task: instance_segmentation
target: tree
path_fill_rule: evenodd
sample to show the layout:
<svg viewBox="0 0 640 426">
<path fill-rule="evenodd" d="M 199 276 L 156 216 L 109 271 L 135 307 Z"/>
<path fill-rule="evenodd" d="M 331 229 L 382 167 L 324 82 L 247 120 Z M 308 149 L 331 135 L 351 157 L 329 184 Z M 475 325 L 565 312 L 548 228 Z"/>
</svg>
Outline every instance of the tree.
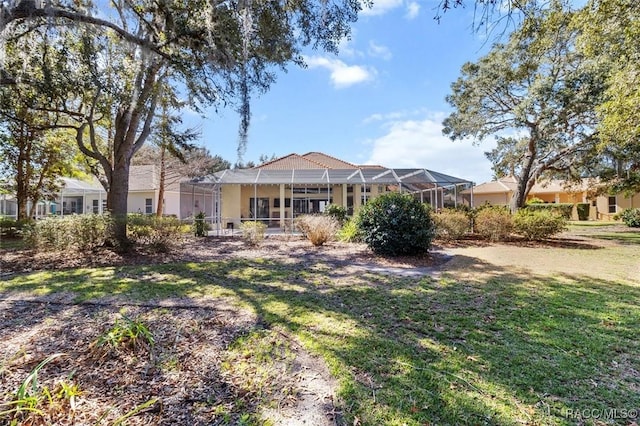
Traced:
<svg viewBox="0 0 640 426">
<path fill-rule="evenodd" d="M 273 1 L 211 2 L 199 0 L 180 2 L 158 2 L 147 0 L 113 1 L 114 13 L 99 11 L 90 2 L 63 0 L 17 2 L 9 0 L 1 4 L 1 39 L 12 48 L 32 53 L 32 58 L 67 57 L 67 62 L 56 61 L 54 68 L 45 63 L 43 75 L 31 75 L 16 67 L 4 69 L 2 80 L 13 85 L 33 85 L 51 91 L 42 81 L 55 79 L 66 90 L 58 90 L 55 105 L 57 111 L 66 113 L 76 121 L 77 142 L 82 152 L 101 166 L 107 195 L 107 205 L 115 216 L 126 217 L 129 167 L 133 156 L 150 136 L 161 86 L 165 84 L 183 88 L 192 108 L 201 111 L 201 106 L 235 103 L 241 116 L 239 147 L 245 144 L 250 115 L 249 102 L 251 92 L 265 91 L 275 79 L 272 67 L 282 67 L 289 62 L 302 64 L 301 51 L 304 45 L 336 52 L 338 42 L 349 34 L 349 24 L 356 20 L 361 2 L 350 0 L 331 2 L 304 0 L 297 2 Z M 43 42 L 28 48 L 20 40 L 30 40 L 38 27 L 55 39 L 55 44 Z M 117 241 L 126 244 L 126 223 L 119 221 L 115 229 Z M 100 142 L 100 136 L 107 140 L 108 152 Z"/>
<path fill-rule="evenodd" d="M 571 26 L 574 13 L 567 11 L 556 1 L 550 8 L 526 17 L 521 27 L 511 35 L 507 43 L 494 45 L 490 53 L 475 63 L 466 63 L 462 69 L 462 75 L 452 86 L 452 93 L 446 99 L 456 110 L 445 119 L 443 132 L 453 140 L 472 138 L 477 143 L 491 136 L 499 137 L 497 147 L 487 155 L 492 162 L 497 175 L 514 174 L 518 183 L 511 202 L 513 212 L 524 205 L 527 195 L 538 178 L 547 173 L 562 173 L 566 176 L 577 176 L 580 172 L 575 167 L 585 155 L 593 150 L 597 142 L 595 107 L 598 103 L 604 88 L 602 81 L 602 70 L 597 61 L 591 61 L 578 53 L 575 48 L 576 29 Z"/>
<path fill-rule="evenodd" d="M 599 175 L 603 182 L 608 182 L 617 191 L 640 192 L 640 112 L 640 34 L 640 3 L 633 0 L 591 0 L 578 16 L 577 23 L 582 32 L 578 40 L 578 45 L 584 55 L 591 57 L 607 66 L 606 89 L 603 101 L 596 109 L 600 120 L 598 129 L 600 133 L 599 156 L 592 158 L 599 169 Z"/>
<path fill-rule="evenodd" d="M 58 189 L 60 176 L 70 175 L 77 166 L 77 149 L 71 136 L 68 132 L 48 130 L 44 131 L 38 128 L 37 119 L 31 116 L 26 111 L 22 110 L 15 114 L 23 119 L 18 122 L 8 122 L 0 132 L 0 164 L 9 183 L 8 188 L 15 193 L 17 204 L 17 220 L 25 220 L 32 217 L 35 213 L 35 207 L 40 200 Z"/>
</svg>

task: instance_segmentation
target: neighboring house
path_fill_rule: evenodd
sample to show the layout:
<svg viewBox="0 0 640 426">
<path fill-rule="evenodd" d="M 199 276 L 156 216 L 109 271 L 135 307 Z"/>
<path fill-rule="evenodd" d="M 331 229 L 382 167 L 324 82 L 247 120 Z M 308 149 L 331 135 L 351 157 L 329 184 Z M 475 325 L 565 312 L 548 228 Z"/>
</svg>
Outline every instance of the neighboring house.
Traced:
<svg viewBox="0 0 640 426">
<path fill-rule="evenodd" d="M 345 207 L 350 215 L 370 199 L 389 191 L 400 191 L 410 193 L 437 208 L 461 202 L 460 192 L 471 185 L 470 181 L 423 169 L 391 169 L 380 166 L 356 165 L 319 152 L 311 152 L 303 155 L 291 154 L 262 164 L 250 169 L 234 169 L 222 171 L 205 178 L 182 184 L 182 195 L 191 193 L 191 200 L 183 196 L 181 212 L 184 217 L 201 210 L 215 223 L 224 228 L 235 228 L 244 220 L 259 220 L 271 226 L 284 228 L 291 225 L 293 218 L 303 214 L 322 212 L 331 203 Z"/>
<path fill-rule="evenodd" d="M 47 197 L 36 206 L 35 217 L 39 218 L 49 215 L 62 215 L 93 213 L 103 213 L 106 209 L 106 192 L 100 183 L 94 178 L 90 180 L 81 180 L 73 178 L 63 177 L 61 181 L 61 187 L 60 191 Z M 152 214 L 156 212 L 160 183 L 160 173 L 158 167 L 154 165 L 143 165 L 141 166 L 132 166 L 130 170 L 129 183 L 128 209 L 129 213 L 137 213 Z M 176 176 L 169 173 L 165 183 L 163 214 L 180 216 L 181 197 L 186 196 L 180 192 L 180 181 L 186 179 L 180 179 Z M 17 205 L 13 196 L 2 194 L 0 198 L 0 215 L 16 217 L 17 213 Z"/>
<path fill-rule="evenodd" d="M 640 207 L 640 193 L 627 198 L 624 194 L 610 195 L 594 195 L 592 190 L 595 184 L 593 180 L 584 179 L 580 184 L 568 183 L 557 180 L 542 181 L 535 184 L 528 195 L 527 200 L 535 198 L 540 199 L 547 203 L 591 203 L 590 220 L 613 220 L 613 216 L 627 208 L 633 208 Z M 487 203 L 494 205 L 509 205 L 512 196 L 516 189 L 516 179 L 512 177 L 505 177 L 497 180 L 480 184 L 462 192 L 465 204 L 477 206 Z M 577 214 L 574 208 L 574 219 L 577 219 Z"/>
</svg>

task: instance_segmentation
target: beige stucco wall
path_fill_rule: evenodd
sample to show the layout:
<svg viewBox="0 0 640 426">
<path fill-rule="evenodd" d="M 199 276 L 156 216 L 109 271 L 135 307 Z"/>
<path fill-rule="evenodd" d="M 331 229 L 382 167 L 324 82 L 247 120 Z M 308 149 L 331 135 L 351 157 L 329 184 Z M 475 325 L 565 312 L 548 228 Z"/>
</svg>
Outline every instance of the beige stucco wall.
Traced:
<svg viewBox="0 0 640 426">
<path fill-rule="evenodd" d="M 233 222 L 237 228 L 240 224 L 241 208 L 240 210 L 241 200 L 241 185 L 222 185 L 221 190 L 221 197 L 222 201 L 221 206 L 221 213 L 223 226 L 227 227 L 226 223 Z"/>
<path fill-rule="evenodd" d="M 473 194 L 473 203 L 475 207 L 480 206 L 487 203 L 493 205 L 507 205 L 510 203 L 511 195 L 510 193 L 503 193 L 499 194 Z"/>
</svg>

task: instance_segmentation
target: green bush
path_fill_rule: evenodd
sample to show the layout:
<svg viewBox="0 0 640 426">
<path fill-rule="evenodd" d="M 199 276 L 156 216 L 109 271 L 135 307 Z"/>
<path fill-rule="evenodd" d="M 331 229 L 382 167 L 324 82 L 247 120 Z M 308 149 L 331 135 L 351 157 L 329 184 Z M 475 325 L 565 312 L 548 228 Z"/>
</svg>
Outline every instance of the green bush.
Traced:
<svg viewBox="0 0 640 426">
<path fill-rule="evenodd" d="M 430 215 L 429 207 L 409 195 L 394 192 L 390 192 L 373 199 L 363 206 L 359 213 L 358 221 L 363 240 L 374 252 L 387 255 L 411 255 L 425 253 L 430 249 L 435 233 L 435 227 Z"/>
<path fill-rule="evenodd" d="M 158 217 L 154 215 L 130 214 L 127 219 L 127 236 L 135 245 L 149 246 L 160 251 L 164 251 L 168 250 L 174 245 L 182 241 L 183 237 L 182 226 L 181 222 L 175 217 Z"/>
<path fill-rule="evenodd" d="M 513 226 L 512 217 L 507 207 L 501 207 L 495 206 L 493 207 L 485 207 L 479 210 L 475 218 L 474 226 L 475 232 L 483 237 L 492 241 L 499 241 L 504 240 L 509 237 Z"/>
<path fill-rule="evenodd" d="M 520 209 L 513 218 L 514 231 L 518 234 L 522 235 L 529 240 L 543 240 L 559 233 L 566 229 L 567 220 L 563 217 L 551 211 L 539 210 L 539 211 L 524 209 Z"/>
<path fill-rule="evenodd" d="M 352 218 L 347 220 L 337 234 L 337 237 L 339 241 L 351 243 L 360 242 L 363 240 L 361 235 L 357 218 Z"/>
<path fill-rule="evenodd" d="M 524 207 L 529 210 L 536 211 L 542 210 L 546 211 L 550 211 L 562 216 L 567 220 L 571 219 L 573 208 L 573 204 L 569 203 L 548 203 L 544 204 L 528 204 Z"/>
<path fill-rule="evenodd" d="M 620 217 L 623 222 L 629 227 L 640 227 L 640 208 L 634 208 L 630 209 L 626 209 L 621 213 Z"/>
<path fill-rule="evenodd" d="M 205 221 L 205 213 L 202 211 L 195 216 L 193 224 L 193 232 L 196 237 L 203 237 L 207 236 L 208 225 Z"/>
<path fill-rule="evenodd" d="M 340 227 L 338 220 L 334 217 L 329 215 L 303 215 L 295 218 L 295 226 L 302 233 L 305 238 L 309 239 L 314 246 L 320 246 L 329 241 L 334 239 Z"/>
<path fill-rule="evenodd" d="M 345 207 L 335 204 L 330 204 L 325 207 L 323 214 L 332 217 L 337 220 L 337 221 L 341 227 L 346 221 L 347 219 L 347 211 Z"/>
<path fill-rule="evenodd" d="M 259 245 L 264 239 L 267 226 L 264 223 L 256 221 L 245 221 L 247 222 L 242 222 L 240 227 L 242 232 L 243 239 L 249 244 L 253 246 Z"/>
<path fill-rule="evenodd" d="M 590 205 L 589 203 L 577 203 L 576 206 L 577 214 L 580 221 L 585 221 L 589 219 Z"/>
<path fill-rule="evenodd" d="M 436 237 L 445 240 L 453 240 L 458 239 L 465 235 L 470 229 L 470 220 L 468 214 L 462 211 L 451 209 L 443 209 L 442 211 L 432 216 L 436 229 Z"/>
<path fill-rule="evenodd" d="M 543 204 L 545 203 L 544 200 L 541 199 L 537 197 L 532 197 L 527 200 L 527 204 Z"/>
<path fill-rule="evenodd" d="M 0 217 L 0 236 L 9 237 L 15 237 L 20 235 L 23 225 L 16 220 L 12 218 L 8 217 Z"/>
<path fill-rule="evenodd" d="M 25 229 L 25 238 L 28 244 L 37 249 L 48 249 L 63 250 L 73 248 L 81 250 L 90 250 L 104 245 L 107 239 L 109 226 L 111 219 L 109 215 L 103 215 L 88 214 L 84 215 L 72 215 L 61 217 L 49 217 L 35 222 Z"/>
</svg>

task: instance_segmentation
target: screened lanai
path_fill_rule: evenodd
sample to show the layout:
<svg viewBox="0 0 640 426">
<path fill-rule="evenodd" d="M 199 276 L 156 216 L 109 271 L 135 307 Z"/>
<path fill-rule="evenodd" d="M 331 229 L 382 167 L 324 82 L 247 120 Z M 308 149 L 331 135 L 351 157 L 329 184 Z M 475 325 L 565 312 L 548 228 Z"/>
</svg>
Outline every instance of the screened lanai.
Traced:
<svg viewBox="0 0 640 426">
<path fill-rule="evenodd" d="M 388 191 L 398 191 L 411 194 L 433 208 L 454 207 L 461 203 L 460 191 L 472 187 L 471 181 L 424 169 L 392 169 L 380 167 L 364 167 L 352 169 L 298 169 L 284 170 L 262 169 L 231 169 L 181 184 L 182 217 L 202 211 L 217 232 L 236 229 L 243 220 L 259 220 L 271 227 L 291 228 L 294 218 L 302 214 L 321 213 L 328 204 L 342 205 L 350 215 L 370 199 Z"/>
</svg>

